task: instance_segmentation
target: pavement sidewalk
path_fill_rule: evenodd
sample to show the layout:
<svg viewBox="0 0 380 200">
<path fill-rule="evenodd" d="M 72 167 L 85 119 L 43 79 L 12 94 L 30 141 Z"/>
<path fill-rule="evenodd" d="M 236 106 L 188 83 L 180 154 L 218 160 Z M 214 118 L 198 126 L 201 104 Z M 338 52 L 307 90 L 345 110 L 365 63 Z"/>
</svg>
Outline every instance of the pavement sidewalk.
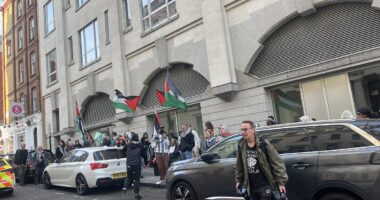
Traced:
<svg viewBox="0 0 380 200">
<path fill-rule="evenodd" d="M 155 176 L 154 173 L 154 169 L 151 167 L 145 167 L 147 168 L 143 168 L 142 172 L 143 178 L 140 179 L 140 185 L 143 186 L 158 188 L 165 188 L 166 186 L 166 184 L 165 183 L 159 184 L 155 184 L 160 180 L 160 176 Z"/>
</svg>

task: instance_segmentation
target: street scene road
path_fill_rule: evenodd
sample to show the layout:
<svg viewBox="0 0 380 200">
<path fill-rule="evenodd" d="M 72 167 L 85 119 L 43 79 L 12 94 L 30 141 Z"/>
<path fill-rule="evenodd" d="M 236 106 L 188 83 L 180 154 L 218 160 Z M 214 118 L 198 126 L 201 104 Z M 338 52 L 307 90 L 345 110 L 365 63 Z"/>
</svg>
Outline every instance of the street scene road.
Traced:
<svg viewBox="0 0 380 200">
<path fill-rule="evenodd" d="M 59 200 L 66 200 L 70 199 L 75 200 L 75 199 L 80 200 L 125 200 L 134 199 L 133 191 L 128 191 L 125 196 L 122 195 L 120 186 L 108 187 L 101 188 L 95 189 L 89 194 L 84 196 L 80 196 L 76 193 L 75 189 L 59 187 L 55 187 L 48 190 L 44 189 L 42 185 L 36 186 L 33 184 L 28 184 L 24 186 L 17 186 L 13 194 L 11 195 L 4 195 L 0 194 L 0 200 L 26 200 L 24 199 L 33 200 L 52 200 L 50 199 Z M 161 200 L 165 199 L 165 188 L 140 187 L 140 193 L 143 199 Z"/>
</svg>

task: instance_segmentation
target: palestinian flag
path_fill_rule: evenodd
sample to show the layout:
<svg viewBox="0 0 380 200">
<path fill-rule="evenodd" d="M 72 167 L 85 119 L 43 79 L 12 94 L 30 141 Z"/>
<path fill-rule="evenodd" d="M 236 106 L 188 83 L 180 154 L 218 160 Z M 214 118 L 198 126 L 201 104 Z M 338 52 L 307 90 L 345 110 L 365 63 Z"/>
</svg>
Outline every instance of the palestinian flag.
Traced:
<svg viewBox="0 0 380 200">
<path fill-rule="evenodd" d="M 153 137 L 158 134 L 158 131 L 160 127 L 160 119 L 158 114 L 156 110 L 155 112 L 154 120 L 153 133 Z"/>
<path fill-rule="evenodd" d="M 172 80 L 169 75 L 169 73 L 167 73 L 167 75 L 165 83 L 165 101 L 163 105 L 163 106 L 168 107 L 172 107 L 179 108 L 185 111 L 187 110 L 187 105 L 184 98 L 182 96 L 180 92 L 175 86 Z"/>
<path fill-rule="evenodd" d="M 165 93 L 163 91 L 157 90 L 156 91 L 156 95 L 158 100 L 161 105 L 163 105 L 165 102 Z"/>
<path fill-rule="evenodd" d="M 112 101 L 112 105 L 114 109 L 119 109 L 123 110 L 127 112 L 133 112 L 135 111 L 139 101 L 140 97 L 141 96 L 129 96 L 127 97 L 123 95 L 122 94 L 119 90 L 115 90 L 115 95 L 113 100 Z"/>
<path fill-rule="evenodd" d="M 76 120 L 77 128 L 84 142 L 86 141 L 86 139 L 84 129 L 82 117 L 79 109 L 78 103 L 76 101 L 76 110 L 75 112 L 76 116 Z"/>
</svg>

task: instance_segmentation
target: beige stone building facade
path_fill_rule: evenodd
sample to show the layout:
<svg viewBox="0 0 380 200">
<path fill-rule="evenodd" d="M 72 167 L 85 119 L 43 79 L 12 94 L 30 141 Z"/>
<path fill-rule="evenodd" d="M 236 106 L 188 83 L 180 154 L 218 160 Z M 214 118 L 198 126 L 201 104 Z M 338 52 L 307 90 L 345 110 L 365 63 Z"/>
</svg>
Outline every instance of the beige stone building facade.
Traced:
<svg viewBox="0 0 380 200">
<path fill-rule="evenodd" d="M 42 0 L 38 4 L 41 71 L 41 83 L 46 136 L 53 138 L 53 146 L 58 139 L 79 138 L 75 128 L 74 107 L 76 100 L 81 108 L 86 130 L 91 134 L 97 132 L 123 134 L 128 130 L 140 133 L 152 131 L 152 116 L 155 110 L 159 112 L 163 123 L 169 132 L 176 132 L 182 123 L 189 123 L 202 135 L 204 121 L 210 121 L 216 126 L 223 124 L 229 126 L 232 132 L 237 132 L 241 120 L 250 119 L 264 126 L 267 115 L 274 115 L 280 123 L 296 121 L 300 116 L 307 115 L 319 119 L 339 118 L 344 109 L 354 112 L 359 107 L 366 106 L 377 112 L 379 107 L 379 68 L 377 63 L 380 58 L 380 37 L 377 31 L 380 27 L 380 0 L 374 0 L 220 0 L 198 0 L 194 1 L 176 0 L 71 0 L 66 1 Z M 190 105 L 188 112 L 160 107 L 155 95 L 156 89 L 162 90 L 167 71 Z M 111 105 L 114 89 L 118 89 L 126 95 L 141 95 L 141 102 L 135 114 L 113 110 Z"/>
</svg>

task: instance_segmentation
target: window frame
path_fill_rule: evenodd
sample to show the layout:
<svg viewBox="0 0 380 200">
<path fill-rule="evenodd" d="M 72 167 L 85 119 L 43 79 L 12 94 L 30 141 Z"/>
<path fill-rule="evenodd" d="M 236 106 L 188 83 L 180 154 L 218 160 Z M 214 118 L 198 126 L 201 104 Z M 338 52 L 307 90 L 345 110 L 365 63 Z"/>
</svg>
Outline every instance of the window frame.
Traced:
<svg viewBox="0 0 380 200">
<path fill-rule="evenodd" d="M 22 27 L 20 27 L 17 32 L 18 38 L 18 50 L 19 50 L 23 49 L 24 43 L 23 31 Z"/>
<path fill-rule="evenodd" d="M 31 89 L 31 93 L 32 111 L 33 113 L 38 112 L 38 97 L 37 90 L 37 86 L 33 87 Z"/>
<path fill-rule="evenodd" d="M 53 84 L 58 82 L 57 71 L 57 60 L 56 49 L 53 49 L 53 50 L 46 54 L 46 58 L 47 74 L 47 84 L 49 85 L 53 85 Z M 54 58 L 56 59 L 54 59 L 55 65 L 55 71 L 53 72 L 50 71 L 51 67 L 49 63 L 49 56 L 53 53 L 55 54 Z M 55 80 L 51 80 L 51 78 L 54 74 L 55 76 Z"/>
<path fill-rule="evenodd" d="M 17 18 L 19 18 L 23 16 L 23 5 L 21 4 L 23 4 L 22 0 L 18 0 L 17 3 Z"/>
<path fill-rule="evenodd" d="M 174 14 L 170 15 L 169 8 L 170 5 L 175 3 L 176 5 L 176 0 L 172 0 L 171 2 L 167 2 L 170 0 L 165 0 L 165 4 L 164 4 L 152 11 L 151 7 L 151 3 L 150 0 L 148 0 L 148 5 L 147 3 L 148 8 L 148 12 L 146 16 L 144 16 L 144 12 L 143 1 L 145 0 L 140 0 L 141 9 L 141 13 L 142 19 L 141 21 L 142 25 L 143 33 L 149 32 L 155 30 L 165 24 L 169 22 L 176 17 L 177 17 L 178 13 L 177 10 Z M 158 23 L 154 25 L 152 25 L 152 16 L 160 11 L 165 8 L 166 8 L 166 13 L 167 18 Z M 145 29 L 144 22 L 147 18 L 149 23 L 149 28 Z"/>
<path fill-rule="evenodd" d="M 124 19 L 125 29 L 126 30 L 131 27 L 132 27 L 131 19 L 131 15 L 130 4 L 129 0 L 123 0 L 124 15 Z"/>
<path fill-rule="evenodd" d="M 68 56 L 68 62 L 70 65 L 74 63 L 74 56 L 73 41 L 72 37 L 71 35 L 68 39 L 68 49 L 69 47 L 68 51 L 69 49 Z"/>
<path fill-rule="evenodd" d="M 45 36 L 49 35 L 49 34 L 55 30 L 55 25 L 54 8 L 54 4 L 53 0 L 49 0 L 44 6 L 44 22 Z M 48 9 L 49 7 L 47 6 L 51 6 L 52 8 L 52 18 L 51 20 L 47 17 L 49 16 Z M 52 23 L 53 27 L 52 28 L 50 31 L 49 27 Z"/>
<path fill-rule="evenodd" d="M 78 31 L 80 40 L 79 42 L 80 46 L 80 64 L 81 68 L 84 68 L 99 60 L 100 60 L 100 53 L 99 34 L 99 24 L 97 19 L 95 19 Z M 92 28 L 92 33 L 94 40 L 94 48 L 90 49 L 86 49 L 87 43 L 90 41 L 86 39 L 86 33 L 87 28 Z M 93 51 L 95 51 L 95 57 L 92 61 L 88 61 L 89 53 Z"/>
<path fill-rule="evenodd" d="M 19 84 L 24 82 L 25 78 L 25 68 L 23 60 L 20 60 L 18 63 L 18 73 L 19 71 L 18 78 L 18 82 Z"/>
<path fill-rule="evenodd" d="M 108 10 L 105 10 L 104 12 L 105 28 L 105 32 L 106 44 L 110 43 L 110 34 L 109 19 Z"/>
<path fill-rule="evenodd" d="M 32 41 L 35 37 L 35 21 L 34 16 L 33 16 L 29 18 L 29 41 Z"/>
<path fill-rule="evenodd" d="M 37 60 L 35 51 L 32 51 L 29 56 L 30 56 L 30 62 L 31 70 L 30 68 L 31 72 L 31 76 L 35 75 L 37 72 L 36 68 Z"/>
<path fill-rule="evenodd" d="M 33 0 L 28 0 L 28 7 L 31 7 L 33 4 Z"/>
<path fill-rule="evenodd" d="M 76 0 L 76 2 L 77 10 L 81 8 L 89 2 L 91 0 Z"/>
</svg>

